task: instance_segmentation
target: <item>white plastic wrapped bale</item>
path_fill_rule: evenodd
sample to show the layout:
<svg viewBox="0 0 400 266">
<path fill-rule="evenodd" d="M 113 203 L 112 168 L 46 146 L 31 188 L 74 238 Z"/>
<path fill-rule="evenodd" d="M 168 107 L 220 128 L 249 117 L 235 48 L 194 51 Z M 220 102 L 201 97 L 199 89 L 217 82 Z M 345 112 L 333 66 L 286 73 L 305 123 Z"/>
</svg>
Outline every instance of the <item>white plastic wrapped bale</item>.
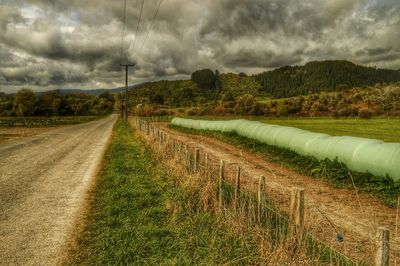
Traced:
<svg viewBox="0 0 400 266">
<path fill-rule="evenodd" d="M 271 125 L 255 121 L 244 120 L 246 119 L 219 121 L 195 120 L 190 119 L 174 118 L 171 123 L 178 126 L 199 130 L 208 130 L 226 132 L 234 132 L 239 135 L 271 145 L 289 149 L 301 155 L 305 155 L 312 156 L 319 160 L 328 159 L 333 160 L 337 159 L 346 165 L 351 170 L 362 172 L 369 172 L 374 175 L 379 176 L 384 176 L 388 175 L 396 181 L 400 179 L 400 143 L 386 143 L 380 140 L 345 136 L 332 136 L 325 134 L 312 132 L 292 127 Z"/>
</svg>

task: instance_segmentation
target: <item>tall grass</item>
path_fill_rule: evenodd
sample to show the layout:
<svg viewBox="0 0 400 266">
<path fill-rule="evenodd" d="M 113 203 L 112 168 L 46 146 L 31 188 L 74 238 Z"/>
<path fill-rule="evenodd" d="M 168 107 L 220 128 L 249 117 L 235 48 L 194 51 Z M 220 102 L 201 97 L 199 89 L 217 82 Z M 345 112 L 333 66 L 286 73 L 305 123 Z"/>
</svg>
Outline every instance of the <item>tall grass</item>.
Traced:
<svg viewBox="0 0 400 266">
<path fill-rule="evenodd" d="M 267 197 L 263 200 L 261 209 L 258 209 L 259 203 L 252 187 L 254 184 L 245 184 L 239 195 L 239 199 L 235 202 L 233 182 L 228 177 L 232 172 L 227 171 L 227 179 L 222 181 L 222 203 L 219 194 L 220 189 L 217 160 L 208 154 L 207 159 L 202 157 L 195 170 L 193 149 L 182 142 L 167 138 L 162 134 L 151 130 L 147 137 L 152 144 L 152 148 L 157 154 L 162 154 L 164 163 L 174 172 L 182 176 L 184 180 L 182 184 L 191 199 L 187 204 L 188 209 L 204 211 L 214 214 L 215 219 L 221 219 L 225 225 L 235 229 L 237 235 L 250 237 L 258 243 L 258 256 L 262 261 L 275 265 L 289 264 L 306 265 L 330 264 L 339 265 L 355 265 L 352 261 L 315 238 L 306 231 L 303 238 L 299 243 L 297 237 L 293 235 L 293 229 L 287 215 L 288 207 L 284 206 L 285 196 L 280 196 L 270 190 L 266 192 Z M 142 128 L 145 133 L 149 132 L 147 128 Z M 247 181 L 252 178 L 243 178 Z"/>
<path fill-rule="evenodd" d="M 151 265 L 165 264 L 170 265 L 184 265 L 201 264 L 205 265 L 224 264 L 246 265 L 251 264 L 267 264 L 272 260 L 264 250 L 263 235 L 252 227 L 238 226 L 236 221 L 225 219 L 221 216 L 215 215 L 211 209 L 205 209 L 201 203 L 204 199 L 204 186 L 199 183 L 198 179 L 173 174 L 164 165 L 159 155 L 155 155 L 150 147 L 124 121 L 119 120 L 115 127 L 112 142 L 106 154 L 103 168 L 98 178 L 98 183 L 88 210 L 88 216 L 85 230 L 78 240 L 78 246 L 71 252 L 68 264 L 75 265 Z"/>
</svg>

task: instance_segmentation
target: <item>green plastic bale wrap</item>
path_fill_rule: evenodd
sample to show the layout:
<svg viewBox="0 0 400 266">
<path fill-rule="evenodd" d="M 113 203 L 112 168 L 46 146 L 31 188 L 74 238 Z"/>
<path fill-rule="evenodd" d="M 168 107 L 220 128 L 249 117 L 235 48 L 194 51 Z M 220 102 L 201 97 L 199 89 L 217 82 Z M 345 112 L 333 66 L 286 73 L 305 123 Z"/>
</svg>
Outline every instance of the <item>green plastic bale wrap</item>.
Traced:
<svg viewBox="0 0 400 266">
<path fill-rule="evenodd" d="M 226 132 L 234 132 L 239 135 L 271 145 L 289 149 L 301 155 L 312 156 L 319 160 L 328 159 L 332 161 L 336 159 L 346 165 L 349 169 L 360 172 L 368 172 L 374 175 L 384 177 L 388 175 L 396 181 L 400 179 L 400 143 L 386 143 L 380 140 L 354 137 L 348 136 L 332 136 L 291 127 L 272 125 L 244 119 L 220 121 L 194 120 L 190 119 L 174 118 L 171 123 L 174 125 L 199 130 L 206 130 Z"/>
</svg>

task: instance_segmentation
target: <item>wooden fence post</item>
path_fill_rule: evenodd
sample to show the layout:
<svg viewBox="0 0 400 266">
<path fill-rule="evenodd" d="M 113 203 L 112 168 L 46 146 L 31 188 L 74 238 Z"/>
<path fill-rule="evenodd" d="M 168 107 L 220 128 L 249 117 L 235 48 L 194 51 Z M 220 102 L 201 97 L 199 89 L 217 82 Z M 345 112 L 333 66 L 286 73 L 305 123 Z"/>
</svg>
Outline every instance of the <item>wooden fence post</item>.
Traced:
<svg viewBox="0 0 400 266">
<path fill-rule="evenodd" d="M 241 169 L 239 165 L 237 165 L 237 170 L 235 179 L 235 183 L 234 200 L 234 207 L 235 211 L 238 211 L 239 206 L 240 188 L 240 183 Z"/>
<path fill-rule="evenodd" d="M 191 167 L 190 163 L 191 165 L 190 158 L 190 148 L 188 148 L 188 145 L 185 145 L 185 158 L 186 162 L 187 170 L 190 175 L 191 171 Z"/>
<path fill-rule="evenodd" d="M 258 187 L 258 193 L 257 212 L 257 219 L 260 224 L 262 220 L 263 209 L 265 202 L 266 198 L 265 185 L 265 178 L 264 176 L 260 176 L 259 178 Z"/>
<path fill-rule="evenodd" d="M 225 164 L 224 160 L 221 160 L 220 163 L 220 167 L 219 176 L 217 180 L 218 184 L 218 204 L 219 204 L 218 208 L 220 212 L 223 210 L 223 183 L 225 178 L 224 173 L 225 168 Z"/>
<path fill-rule="evenodd" d="M 299 251 L 301 246 L 303 236 L 304 222 L 304 189 L 300 188 L 292 188 L 291 192 L 290 213 L 290 219 L 291 221 L 290 230 L 296 240 L 296 246 L 294 250 Z"/>
<path fill-rule="evenodd" d="M 376 250 L 375 265 L 378 266 L 389 266 L 389 234 L 390 234 L 388 229 L 384 227 L 378 227 L 376 237 Z"/>
<path fill-rule="evenodd" d="M 200 155 L 200 150 L 199 148 L 195 148 L 194 161 L 194 172 L 198 171 L 199 169 L 199 165 L 200 161 L 199 163 Z"/>
<path fill-rule="evenodd" d="M 177 146 L 178 145 L 177 151 L 178 149 L 178 158 L 181 162 L 182 160 L 182 154 L 181 149 L 182 151 L 181 147 L 182 148 L 181 142 L 178 142 Z"/>
<path fill-rule="evenodd" d="M 176 139 L 173 139 L 172 142 L 172 149 L 173 155 L 175 158 L 176 154 Z"/>
</svg>

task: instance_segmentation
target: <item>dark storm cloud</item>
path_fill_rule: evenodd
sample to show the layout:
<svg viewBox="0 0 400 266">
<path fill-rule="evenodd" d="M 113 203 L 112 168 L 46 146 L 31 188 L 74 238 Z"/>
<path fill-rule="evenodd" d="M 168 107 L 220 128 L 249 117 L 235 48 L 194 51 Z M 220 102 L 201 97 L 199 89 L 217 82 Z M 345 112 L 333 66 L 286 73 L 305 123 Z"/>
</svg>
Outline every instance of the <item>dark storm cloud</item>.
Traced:
<svg viewBox="0 0 400 266">
<path fill-rule="evenodd" d="M 164 0 L 152 32 L 142 49 L 142 45 L 159 0 L 146 0 L 138 35 L 135 40 L 135 32 L 138 20 L 141 0 L 128 0 L 123 62 L 137 62 L 131 82 L 164 78 L 187 77 L 194 70 L 207 67 L 224 71 L 243 71 L 251 73 L 285 65 L 302 64 L 310 60 L 345 59 L 358 63 L 398 69 L 400 65 L 400 2 L 396 0 L 252 0 L 206 0 L 202 1 L 188 0 Z M 120 46 L 123 15 L 123 0 L 0 0 L 0 89 L 15 88 L 19 86 L 56 86 L 92 88 L 121 86 L 123 80 L 119 65 L 120 59 Z"/>
</svg>

